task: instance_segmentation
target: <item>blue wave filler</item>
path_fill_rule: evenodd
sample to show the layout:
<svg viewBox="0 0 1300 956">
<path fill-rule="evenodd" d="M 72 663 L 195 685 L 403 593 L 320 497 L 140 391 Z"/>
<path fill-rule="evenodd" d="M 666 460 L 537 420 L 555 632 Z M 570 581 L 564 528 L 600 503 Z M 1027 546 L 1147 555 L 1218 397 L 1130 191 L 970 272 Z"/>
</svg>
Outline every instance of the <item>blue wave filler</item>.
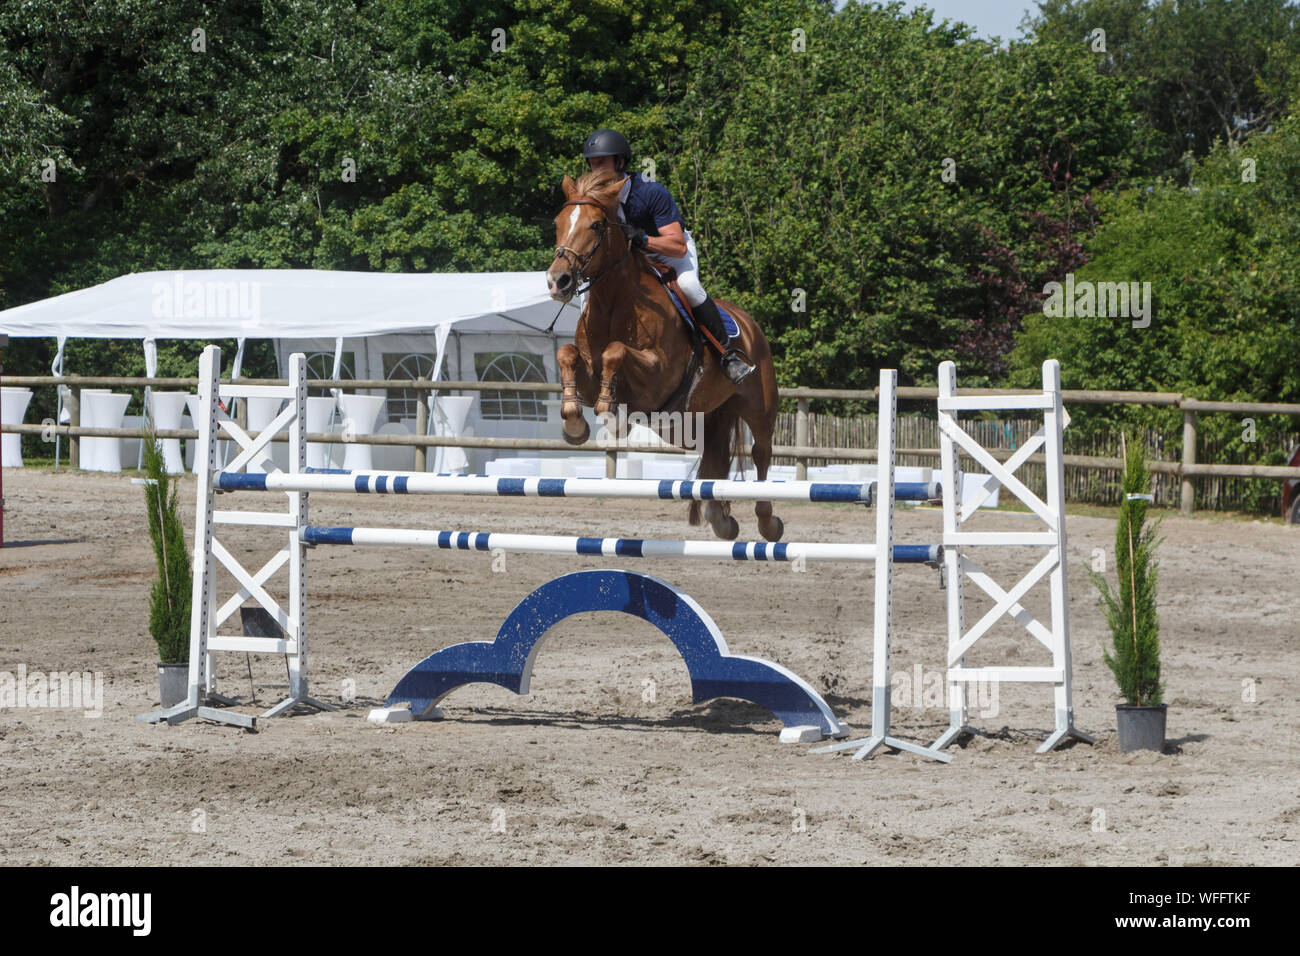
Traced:
<svg viewBox="0 0 1300 956">
<path fill-rule="evenodd" d="M 544 638 L 551 627 L 570 616 L 591 611 L 619 611 L 650 622 L 670 639 L 688 668 L 695 704 L 721 697 L 744 699 L 765 708 L 789 727 L 815 725 L 828 737 L 843 732 L 840 724 L 825 701 L 801 678 L 779 665 L 758 658 L 731 656 L 715 623 L 690 596 L 657 577 L 622 570 L 574 571 L 544 584 L 521 601 L 503 623 L 494 641 L 461 643 L 437 651 L 413 667 L 398 683 L 386 701 L 387 707 L 408 702 L 415 717 L 427 716 L 435 705 L 457 688 L 474 683 L 492 683 L 518 694 L 528 694 L 532 667 Z"/>
</svg>

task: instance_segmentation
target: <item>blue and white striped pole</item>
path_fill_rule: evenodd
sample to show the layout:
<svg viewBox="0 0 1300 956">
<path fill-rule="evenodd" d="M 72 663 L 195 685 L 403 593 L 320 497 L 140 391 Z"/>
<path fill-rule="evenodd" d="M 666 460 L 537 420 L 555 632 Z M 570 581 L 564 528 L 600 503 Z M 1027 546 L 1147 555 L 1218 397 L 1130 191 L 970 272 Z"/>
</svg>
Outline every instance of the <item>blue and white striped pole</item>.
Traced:
<svg viewBox="0 0 1300 956">
<path fill-rule="evenodd" d="M 450 550 L 591 556 L 789 562 L 798 561 L 876 561 L 878 553 L 877 545 L 856 543 L 747 542 L 671 540 L 384 528 L 307 526 L 301 530 L 301 540 L 308 545 L 401 546 L 431 547 Z M 936 545 L 894 545 L 893 560 L 900 563 L 937 563 L 940 559 L 940 547 Z"/>
<path fill-rule="evenodd" d="M 598 498 L 717 501 L 742 501 L 759 500 L 858 503 L 872 504 L 876 482 L 840 482 L 634 479 L 604 478 L 556 478 L 447 475 L 369 471 L 365 472 L 311 472 L 304 474 L 219 473 L 214 479 L 214 488 L 221 491 L 339 492 L 381 494 L 445 494 L 511 497 Z M 899 501 L 937 501 L 942 493 L 938 482 L 897 483 L 894 498 Z"/>
</svg>

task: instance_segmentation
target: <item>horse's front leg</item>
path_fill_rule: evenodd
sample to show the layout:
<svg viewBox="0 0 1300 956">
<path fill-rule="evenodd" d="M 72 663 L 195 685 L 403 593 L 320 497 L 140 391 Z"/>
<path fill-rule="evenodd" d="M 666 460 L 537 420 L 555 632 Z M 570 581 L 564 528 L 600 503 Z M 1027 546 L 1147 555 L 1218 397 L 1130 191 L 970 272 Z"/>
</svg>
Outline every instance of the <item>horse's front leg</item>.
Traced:
<svg viewBox="0 0 1300 956">
<path fill-rule="evenodd" d="M 577 347 L 568 343 L 556 351 L 562 389 L 561 418 L 564 439 L 571 444 L 580 445 L 587 441 L 591 428 L 582 413 L 580 399 L 591 405 L 595 400 L 595 379 L 588 364 Z"/>
<path fill-rule="evenodd" d="M 594 410 L 598 417 L 611 416 L 616 414 L 614 407 L 621 385 L 625 386 L 629 383 L 657 383 L 662 381 L 663 363 L 658 352 L 634 349 L 622 342 L 616 341 L 606 346 L 601 357 L 601 372 L 599 392 Z M 622 404 L 636 406 L 633 410 L 658 407 L 657 396 L 648 394 L 643 387 L 638 393 L 623 387 Z"/>
</svg>

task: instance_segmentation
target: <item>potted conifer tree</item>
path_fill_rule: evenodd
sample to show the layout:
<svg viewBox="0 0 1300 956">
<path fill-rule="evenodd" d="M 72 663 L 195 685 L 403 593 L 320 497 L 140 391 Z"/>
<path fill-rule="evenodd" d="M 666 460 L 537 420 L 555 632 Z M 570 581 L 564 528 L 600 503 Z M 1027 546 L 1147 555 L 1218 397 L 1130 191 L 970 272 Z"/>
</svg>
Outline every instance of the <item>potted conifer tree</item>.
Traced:
<svg viewBox="0 0 1300 956">
<path fill-rule="evenodd" d="M 188 691 L 188 653 L 191 606 L 192 570 L 177 505 L 178 479 L 167 474 L 162 452 L 151 432 L 144 440 L 145 488 L 148 524 L 156 559 L 158 577 L 153 583 L 150 596 L 150 632 L 157 645 L 159 653 L 158 670 L 162 705 L 169 708 L 185 699 Z"/>
<path fill-rule="evenodd" d="M 1114 591 L 1100 573 L 1090 571 L 1111 631 L 1113 650 L 1102 652 L 1126 703 L 1116 705 L 1120 751 L 1163 750 L 1168 706 L 1163 702 L 1156 595 L 1157 569 L 1153 553 L 1160 542 L 1156 537 L 1158 522 L 1146 524 L 1146 510 L 1151 501 L 1149 475 L 1140 443 L 1132 442 L 1123 451 L 1125 465 L 1115 547 L 1115 565 L 1119 587 Z"/>
</svg>

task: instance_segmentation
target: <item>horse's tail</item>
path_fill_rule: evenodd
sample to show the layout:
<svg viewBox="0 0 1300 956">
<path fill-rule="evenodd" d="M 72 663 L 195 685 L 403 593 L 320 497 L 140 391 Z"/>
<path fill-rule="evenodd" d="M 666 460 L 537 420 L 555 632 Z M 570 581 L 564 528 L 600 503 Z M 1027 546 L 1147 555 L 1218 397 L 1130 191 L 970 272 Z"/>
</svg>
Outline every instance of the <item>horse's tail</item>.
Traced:
<svg viewBox="0 0 1300 956">
<path fill-rule="evenodd" d="M 697 473 L 699 479 L 724 479 L 730 476 L 733 462 L 744 452 L 744 422 L 730 399 L 717 409 L 705 414 L 701 439 L 702 448 Z M 696 526 L 702 522 L 702 501 L 692 500 L 689 507 L 689 523 Z"/>
</svg>

